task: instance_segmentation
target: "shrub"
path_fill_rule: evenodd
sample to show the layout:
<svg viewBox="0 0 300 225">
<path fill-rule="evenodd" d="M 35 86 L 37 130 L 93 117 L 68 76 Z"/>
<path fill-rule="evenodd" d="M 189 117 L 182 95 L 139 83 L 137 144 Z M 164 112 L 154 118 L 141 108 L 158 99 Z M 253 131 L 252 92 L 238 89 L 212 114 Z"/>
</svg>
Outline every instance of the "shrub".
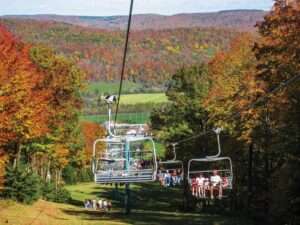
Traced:
<svg viewBox="0 0 300 225">
<path fill-rule="evenodd" d="M 64 168 L 62 175 L 63 179 L 66 184 L 75 184 L 78 182 L 88 182 L 93 181 L 93 176 L 92 172 L 90 168 L 83 168 L 79 169 L 74 167 L 70 165 L 68 165 L 68 166 Z"/>
<path fill-rule="evenodd" d="M 70 201 L 71 197 L 69 191 L 64 188 L 62 187 L 64 186 L 59 186 L 56 188 L 54 183 L 44 183 L 42 189 L 42 195 L 44 200 L 60 203 L 66 203 Z"/>
<path fill-rule="evenodd" d="M 36 201 L 40 198 L 41 193 L 40 189 L 41 187 L 40 185 L 41 181 L 38 175 L 29 170 L 24 166 L 20 166 L 16 168 L 8 167 L 6 172 L 5 179 L 3 197 L 11 199 L 20 202 L 28 204 L 30 204 Z"/>
<path fill-rule="evenodd" d="M 62 175 L 63 179 L 66 184 L 76 184 L 78 182 L 77 169 L 73 167 L 70 165 L 66 166 L 63 170 Z"/>
<path fill-rule="evenodd" d="M 78 173 L 78 182 L 88 182 L 93 181 L 94 177 L 93 178 L 93 174 L 91 170 L 92 169 L 83 168 L 85 169 L 81 169 Z"/>
</svg>

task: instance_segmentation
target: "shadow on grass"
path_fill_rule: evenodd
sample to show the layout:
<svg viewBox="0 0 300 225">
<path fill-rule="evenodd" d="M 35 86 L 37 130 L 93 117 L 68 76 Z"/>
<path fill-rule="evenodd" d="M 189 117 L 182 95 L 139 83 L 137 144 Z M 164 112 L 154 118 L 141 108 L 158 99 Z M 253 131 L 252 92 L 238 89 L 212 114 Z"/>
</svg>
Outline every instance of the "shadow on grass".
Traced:
<svg viewBox="0 0 300 225">
<path fill-rule="evenodd" d="M 75 199 L 71 199 L 67 202 L 70 204 L 76 206 L 82 207 L 84 204 L 83 202 Z"/>
<path fill-rule="evenodd" d="M 167 210 L 172 212 L 177 211 L 182 208 L 183 201 L 183 197 L 182 192 L 179 188 L 164 188 L 155 183 L 144 183 L 146 184 L 133 185 L 130 191 L 130 195 L 131 207 L 134 209 L 152 210 L 161 211 Z M 113 186 L 102 186 L 100 187 L 95 187 L 93 192 L 91 194 L 95 195 L 98 200 L 102 198 L 109 199 L 113 202 L 114 207 L 121 208 L 123 207 L 124 197 L 124 187 L 119 187 L 117 191 Z"/>
<path fill-rule="evenodd" d="M 193 214 L 174 213 L 159 211 L 149 211 L 137 210 L 133 211 L 130 215 L 126 215 L 121 212 L 104 212 L 84 210 L 79 211 L 77 210 L 64 210 L 65 213 L 78 217 L 82 219 L 94 221 L 104 222 L 110 221 L 113 222 L 121 222 L 130 224 L 143 225 L 206 225 L 251 225 L 246 221 L 235 218 L 226 218 L 219 216 Z"/>
<path fill-rule="evenodd" d="M 92 220 L 105 222 L 109 221 L 120 222 L 131 224 L 146 225 L 216 225 L 249 225 L 252 224 L 242 219 L 205 214 L 189 213 L 184 213 L 180 212 L 183 204 L 183 196 L 182 189 L 178 188 L 164 188 L 156 183 L 143 183 L 145 184 L 131 185 L 130 198 L 132 213 L 128 215 L 123 214 L 124 200 L 124 187 L 119 187 L 117 191 L 113 186 L 105 185 L 107 186 L 95 186 L 91 194 L 95 195 L 96 198 L 101 199 L 108 199 L 112 201 L 114 210 L 111 212 L 104 212 L 82 209 L 81 210 L 75 209 L 64 209 L 63 211 L 68 214 L 78 217 L 78 219 Z"/>
</svg>

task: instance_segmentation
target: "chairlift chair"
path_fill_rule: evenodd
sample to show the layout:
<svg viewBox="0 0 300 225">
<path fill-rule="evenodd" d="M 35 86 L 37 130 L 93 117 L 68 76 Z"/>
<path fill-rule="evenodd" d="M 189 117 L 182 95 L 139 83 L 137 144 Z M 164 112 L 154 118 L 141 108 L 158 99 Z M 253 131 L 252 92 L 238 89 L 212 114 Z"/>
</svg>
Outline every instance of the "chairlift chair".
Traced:
<svg viewBox="0 0 300 225">
<path fill-rule="evenodd" d="M 110 140 L 110 138 L 106 139 L 100 139 L 95 142 L 93 155 L 94 159 L 93 170 L 95 177 L 95 183 L 124 183 L 147 182 L 155 180 L 157 171 L 157 164 L 155 144 L 151 137 L 135 136 L 134 137 L 128 136 L 124 136 L 119 139 L 118 142 Z M 105 146 L 105 152 L 101 155 L 97 154 L 96 145 L 101 141 Z M 138 150 L 137 146 L 141 146 L 142 148 Z M 119 145 L 119 148 L 114 147 Z"/>
<path fill-rule="evenodd" d="M 188 165 L 188 170 L 187 174 L 189 181 L 190 185 L 192 180 L 192 179 L 200 175 L 201 173 L 204 177 L 208 178 L 212 175 L 215 170 L 223 180 L 223 189 L 232 189 L 233 179 L 233 174 L 232 161 L 230 157 L 222 157 L 214 158 L 206 157 L 208 158 L 194 159 L 189 160 Z M 220 169 L 213 167 L 214 168 L 204 169 L 194 169 L 193 163 L 194 164 L 198 164 L 205 165 L 209 167 L 209 164 L 216 163 L 217 163 L 220 162 L 223 164 L 225 164 L 224 168 Z"/>
<path fill-rule="evenodd" d="M 166 173 L 173 174 L 171 175 L 176 174 L 177 177 L 181 177 L 179 179 L 179 184 L 183 181 L 184 169 L 183 163 L 181 160 L 177 160 L 176 149 L 176 143 L 174 143 L 173 145 L 172 143 L 173 149 L 173 159 L 165 161 L 159 161 L 158 164 L 159 168 L 158 169 L 158 173 L 157 178 L 162 184 L 163 182 L 164 176 Z M 180 174 L 177 173 L 180 172 Z"/>
<path fill-rule="evenodd" d="M 214 171 L 220 176 L 222 180 L 220 186 L 221 184 L 224 191 L 228 190 L 232 190 L 233 184 L 233 170 L 232 161 L 230 157 L 220 157 L 221 153 L 220 134 L 222 130 L 223 129 L 217 128 L 219 129 L 214 130 L 217 136 L 218 148 L 218 153 L 215 155 L 211 156 L 207 156 L 203 158 L 194 159 L 190 159 L 188 163 L 188 168 L 187 175 L 189 183 L 190 184 L 192 190 L 194 183 L 195 179 L 201 174 L 204 178 L 209 179 L 210 179 L 214 172 Z"/>
<path fill-rule="evenodd" d="M 140 124 L 113 124 L 111 121 L 111 105 L 109 102 L 109 120 L 106 127 L 109 135 L 103 139 L 98 139 L 94 142 L 93 149 L 93 163 L 92 167 L 94 175 L 94 179 L 96 183 L 127 183 L 146 182 L 155 181 L 157 172 L 157 160 L 155 144 L 151 136 L 146 135 L 146 125 Z M 101 155 L 97 150 L 97 147 L 101 142 L 104 147 L 104 151 Z M 135 129 L 138 132 L 130 132 Z"/>
</svg>

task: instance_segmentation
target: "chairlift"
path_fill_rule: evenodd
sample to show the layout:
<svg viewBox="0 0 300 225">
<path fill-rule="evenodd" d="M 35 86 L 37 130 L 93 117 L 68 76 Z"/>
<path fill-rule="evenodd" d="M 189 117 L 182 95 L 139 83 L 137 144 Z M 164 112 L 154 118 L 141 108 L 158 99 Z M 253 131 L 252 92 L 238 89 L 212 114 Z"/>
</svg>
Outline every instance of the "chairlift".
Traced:
<svg viewBox="0 0 300 225">
<path fill-rule="evenodd" d="M 173 155 L 174 155 L 173 159 L 165 161 L 159 161 L 159 167 L 157 176 L 157 180 L 159 181 L 161 185 L 167 187 L 179 185 L 183 182 L 184 168 L 183 163 L 181 160 L 177 160 L 176 149 L 176 143 L 172 143 L 173 149 Z"/>
<path fill-rule="evenodd" d="M 193 159 L 189 160 L 188 165 L 188 170 L 187 175 L 192 194 L 195 198 L 205 198 L 218 196 L 219 198 L 223 198 L 224 196 L 222 192 L 226 192 L 228 190 L 232 190 L 233 178 L 233 170 L 232 161 L 230 157 L 220 157 L 221 153 L 220 134 L 222 129 L 218 128 L 213 131 L 216 133 L 218 145 L 218 154 L 211 156 L 207 156 L 204 158 Z M 219 181 L 215 181 L 215 178 L 219 179 Z M 215 193 L 219 191 L 219 193 Z"/>
<path fill-rule="evenodd" d="M 99 184 L 106 183 L 127 183 L 146 182 L 155 181 L 158 167 L 155 144 L 151 136 L 148 136 L 146 132 L 146 125 L 140 124 L 130 125 L 132 124 L 113 124 L 111 121 L 111 103 L 108 103 L 109 107 L 109 120 L 106 127 L 109 135 L 105 138 L 95 140 L 93 147 L 93 163 L 92 167 L 94 175 L 95 182 Z M 103 148 L 101 152 L 96 148 L 101 143 Z M 136 132 L 132 132 L 132 130 L 136 130 Z"/>
</svg>

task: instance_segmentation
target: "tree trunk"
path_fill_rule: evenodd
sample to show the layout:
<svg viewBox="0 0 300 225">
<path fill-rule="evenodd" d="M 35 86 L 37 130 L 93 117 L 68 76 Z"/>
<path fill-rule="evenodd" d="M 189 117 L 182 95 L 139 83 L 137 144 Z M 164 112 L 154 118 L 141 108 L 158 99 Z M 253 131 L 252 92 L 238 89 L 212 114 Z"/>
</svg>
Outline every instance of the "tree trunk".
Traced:
<svg viewBox="0 0 300 225">
<path fill-rule="evenodd" d="M 187 175 L 188 169 L 188 162 L 189 161 L 185 160 L 183 162 L 184 171 L 183 182 L 183 207 L 184 211 L 188 211 L 191 210 L 192 207 L 191 206 L 190 190 L 189 183 Z"/>
<path fill-rule="evenodd" d="M 46 176 L 45 177 L 46 182 L 50 183 L 51 181 L 51 170 L 50 172 L 51 165 L 51 161 L 49 160 L 47 164 L 46 172 Z"/>
<path fill-rule="evenodd" d="M 252 143 L 249 145 L 248 158 L 249 156 L 248 161 L 248 195 L 247 206 L 248 210 L 250 210 L 252 201 L 253 193 L 253 178 L 252 174 L 253 168 L 253 143 Z"/>
<path fill-rule="evenodd" d="M 56 192 L 58 189 L 58 171 L 59 170 L 55 169 L 55 186 Z"/>
<path fill-rule="evenodd" d="M 62 178 L 62 169 L 59 169 L 58 174 L 58 186 L 61 182 Z"/>
<path fill-rule="evenodd" d="M 20 160 L 21 156 L 21 144 L 17 143 L 16 146 L 16 152 L 13 165 L 13 168 L 16 169 L 19 165 Z"/>
<path fill-rule="evenodd" d="M 271 177 L 270 170 L 270 158 L 269 153 L 270 149 L 271 137 L 270 123 L 269 114 L 267 110 L 265 120 L 265 134 L 264 153 L 264 172 L 265 187 L 264 211 L 267 224 L 269 223 L 269 219 L 270 199 L 270 181 Z"/>
</svg>

